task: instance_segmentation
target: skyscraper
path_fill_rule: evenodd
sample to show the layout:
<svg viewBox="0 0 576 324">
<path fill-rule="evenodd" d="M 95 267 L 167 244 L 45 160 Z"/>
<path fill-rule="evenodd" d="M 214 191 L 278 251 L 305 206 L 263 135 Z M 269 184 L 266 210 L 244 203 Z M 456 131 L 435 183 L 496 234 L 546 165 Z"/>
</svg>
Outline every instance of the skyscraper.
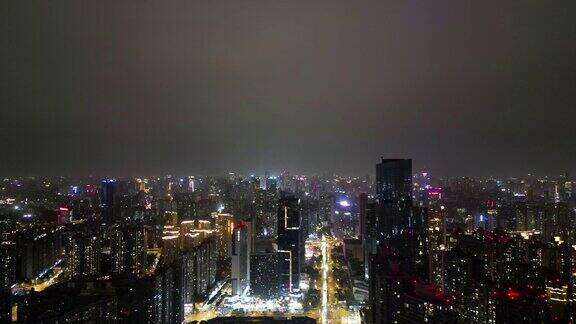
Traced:
<svg viewBox="0 0 576 324">
<path fill-rule="evenodd" d="M 262 252 L 251 254 L 250 260 L 250 289 L 252 294 L 267 299 L 274 298 L 279 292 L 279 269 L 281 254 L 274 252 Z"/>
<path fill-rule="evenodd" d="M 414 220 L 412 201 L 412 164 L 410 159 L 382 159 L 381 163 L 376 165 L 376 190 L 378 206 L 378 211 L 371 223 L 373 227 L 373 243 L 369 269 L 371 314 L 372 322 L 377 323 L 397 320 L 398 304 L 394 295 L 403 291 L 407 288 L 390 283 L 399 282 L 394 278 L 400 278 L 414 274 L 417 268 L 415 263 L 419 260 L 415 254 L 417 250 L 418 243 L 416 239 L 425 235 L 419 235 L 418 231 L 425 231 L 425 227 L 419 220 L 423 218 L 420 214 Z"/>
<path fill-rule="evenodd" d="M 380 212 L 377 223 L 379 244 L 389 244 L 394 245 L 394 240 L 411 227 L 412 193 L 412 164 L 411 159 L 382 159 L 382 162 L 376 166 L 376 191 L 378 202 L 380 206 Z"/>
<path fill-rule="evenodd" d="M 238 222 L 234 229 L 232 237 L 231 255 L 232 271 L 232 295 L 242 295 L 249 286 L 250 280 L 250 256 L 251 244 L 250 225 L 243 222 Z"/>
<path fill-rule="evenodd" d="M 282 287 L 288 291 L 299 289 L 301 261 L 304 255 L 304 247 L 301 228 L 300 207 L 300 200 L 292 196 L 279 199 L 278 214 L 278 252 L 286 254 L 286 258 L 282 258 L 281 275 Z"/>
<path fill-rule="evenodd" d="M 116 187 L 117 187 L 115 179 L 107 179 L 102 181 L 100 190 L 99 195 L 100 195 L 101 217 L 104 223 L 110 224 L 114 222 L 114 200 L 116 193 Z"/>
<path fill-rule="evenodd" d="M 146 266 L 146 243 L 144 229 L 142 225 L 130 225 L 124 224 L 122 225 L 117 225 L 112 229 L 111 246 L 112 272 L 117 273 L 128 273 L 137 275 L 141 275 L 144 271 Z"/>
</svg>

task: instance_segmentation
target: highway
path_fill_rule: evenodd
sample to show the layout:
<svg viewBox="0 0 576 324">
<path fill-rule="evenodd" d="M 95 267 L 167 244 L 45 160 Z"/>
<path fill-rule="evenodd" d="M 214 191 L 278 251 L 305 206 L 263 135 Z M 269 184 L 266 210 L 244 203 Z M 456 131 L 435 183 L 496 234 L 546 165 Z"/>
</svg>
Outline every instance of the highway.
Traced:
<svg viewBox="0 0 576 324">
<path fill-rule="evenodd" d="M 352 324 L 356 323 L 360 323 L 360 317 L 358 311 L 350 309 L 345 305 L 340 305 L 336 297 L 336 286 L 332 271 L 332 267 L 333 263 L 331 258 L 332 250 L 335 246 L 342 244 L 338 240 L 322 237 L 322 239 L 319 243 L 322 251 L 322 264 L 321 269 L 322 295 L 320 309 L 320 323 L 324 324 L 333 323 L 348 323 Z"/>
</svg>

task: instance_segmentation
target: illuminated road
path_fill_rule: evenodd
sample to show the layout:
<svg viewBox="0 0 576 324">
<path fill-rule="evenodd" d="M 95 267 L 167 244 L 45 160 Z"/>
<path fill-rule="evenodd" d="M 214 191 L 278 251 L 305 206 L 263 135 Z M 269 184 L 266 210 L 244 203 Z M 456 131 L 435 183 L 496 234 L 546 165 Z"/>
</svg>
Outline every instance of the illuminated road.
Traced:
<svg viewBox="0 0 576 324">
<path fill-rule="evenodd" d="M 60 261 L 51 268 L 50 267 L 51 272 L 45 277 L 41 279 L 34 280 L 30 282 L 23 282 L 18 284 L 13 287 L 13 292 L 20 290 L 33 290 L 37 292 L 40 292 L 56 283 L 60 282 L 60 275 L 65 271 L 59 265 Z"/>
<path fill-rule="evenodd" d="M 321 314 L 321 323 L 328 323 L 328 314 L 329 310 L 328 299 L 328 261 L 327 263 L 328 257 L 328 250 L 327 246 L 328 244 L 325 237 L 323 236 L 321 244 L 322 258 L 322 291 Z"/>
<path fill-rule="evenodd" d="M 336 284 L 332 275 L 332 265 L 333 263 L 331 259 L 332 249 L 342 242 L 324 237 L 323 237 L 320 243 L 322 254 L 322 264 L 321 269 L 322 279 L 322 291 L 320 323 L 326 324 L 329 323 L 360 323 L 361 321 L 358 311 L 349 309 L 346 305 L 340 305 L 336 297 Z"/>
</svg>

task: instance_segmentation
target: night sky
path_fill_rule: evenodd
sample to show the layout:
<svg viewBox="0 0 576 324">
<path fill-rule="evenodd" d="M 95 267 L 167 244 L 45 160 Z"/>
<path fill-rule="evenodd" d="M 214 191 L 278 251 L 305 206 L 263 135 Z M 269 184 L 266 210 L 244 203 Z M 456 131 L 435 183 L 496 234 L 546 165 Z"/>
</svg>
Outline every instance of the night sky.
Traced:
<svg viewBox="0 0 576 324">
<path fill-rule="evenodd" d="M 416 168 L 442 175 L 520 175 L 530 172 L 555 175 L 567 170 L 576 171 L 576 0 L 422 1 L 409 0 L 253 1 L 3 1 L 0 5 L 0 175 L 82 175 L 214 174 L 234 171 L 243 173 L 286 170 L 310 173 L 331 171 L 349 174 L 372 174 L 380 157 L 412 157 Z"/>
</svg>

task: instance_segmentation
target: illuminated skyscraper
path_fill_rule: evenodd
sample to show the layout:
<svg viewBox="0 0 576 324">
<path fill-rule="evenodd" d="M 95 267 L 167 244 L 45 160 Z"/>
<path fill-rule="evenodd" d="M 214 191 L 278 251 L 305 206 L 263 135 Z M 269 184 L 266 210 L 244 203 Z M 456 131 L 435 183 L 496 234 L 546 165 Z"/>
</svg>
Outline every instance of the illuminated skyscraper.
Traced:
<svg viewBox="0 0 576 324">
<path fill-rule="evenodd" d="M 264 252 L 260 253 L 252 253 L 250 259 L 250 286 L 251 294 L 267 299 L 273 298 L 278 295 L 280 287 L 279 272 L 281 254 L 274 252 Z"/>
<path fill-rule="evenodd" d="M 288 291 L 291 291 L 299 288 L 301 263 L 304 256 L 304 246 L 301 228 L 300 209 L 300 200 L 294 197 L 286 197 L 279 200 L 278 213 L 278 252 L 285 254 L 281 267 L 281 275 L 282 287 Z"/>
<path fill-rule="evenodd" d="M 430 282 L 443 289 L 444 289 L 444 256 L 446 249 L 446 224 L 443 212 L 430 210 L 428 212 L 428 227 L 427 236 L 430 272 Z"/>
<path fill-rule="evenodd" d="M 276 235 L 276 219 L 277 203 L 278 199 L 276 190 L 264 190 L 260 189 L 255 192 L 254 202 L 255 216 L 255 239 L 273 239 Z"/>
<path fill-rule="evenodd" d="M 232 283 L 232 295 L 242 295 L 249 286 L 250 280 L 250 262 L 251 244 L 250 225 L 243 222 L 238 222 L 235 226 L 232 237 L 231 253 L 232 277 L 231 275 Z"/>
<path fill-rule="evenodd" d="M 342 196 L 338 198 L 334 207 L 334 211 L 331 217 L 332 230 L 335 236 L 340 239 L 354 238 L 356 234 L 355 228 L 357 224 L 356 212 L 352 202 L 350 198 L 346 196 Z"/>
</svg>

